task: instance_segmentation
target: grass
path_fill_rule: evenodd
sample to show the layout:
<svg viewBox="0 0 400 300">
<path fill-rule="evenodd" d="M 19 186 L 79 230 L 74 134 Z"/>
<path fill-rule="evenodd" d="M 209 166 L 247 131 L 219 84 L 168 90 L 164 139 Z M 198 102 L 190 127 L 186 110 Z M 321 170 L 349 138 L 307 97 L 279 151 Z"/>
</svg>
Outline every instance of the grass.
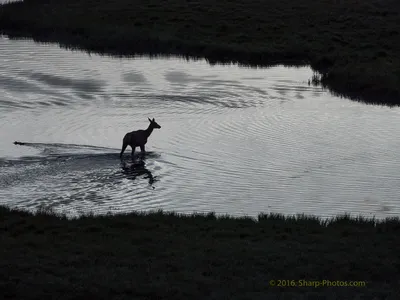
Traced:
<svg viewBox="0 0 400 300">
<path fill-rule="evenodd" d="M 27 299 L 43 299 L 49 295 L 56 299 L 179 299 L 391 299 L 397 299 L 399 290 L 400 256 L 400 219 L 387 219 L 379 222 L 361 218 L 355 219 L 345 216 L 324 222 L 315 217 L 306 216 L 286 217 L 275 214 L 259 216 L 257 220 L 249 218 L 217 217 L 213 214 L 203 215 L 180 215 L 173 213 L 157 212 L 99 216 L 88 215 L 73 219 L 43 211 L 31 213 L 0 206 L 1 253 L 0 258 L 0 291 L 4 298 Z M 269 285 L 270 279 L 280 284 L 282 280 L 295 280 L 291 283 L 300 284 L 299 280 L 312 281 L 363 281 L 359 287 L 281 287 Z"/>
<path fill-rule="evenodd" d="M 280 0 L 256 0 L 252 1 L 230 0 L 217 1 L 179 0 L 165 1 L 145 0 L 89 0 L 85 1 L 71 0 L 26 0 L 20 3 L 11 3 L 0 6 L 0 32 L 15 37 L 33 37 L 36 41 L 58 42 L 67 47 L 106 54 L 121 55 L 147 54 L 152 55 L 177 55 L 196 58 L 205 58 L 212 63 L 227 63 L 234 62 L 250 66 L 268 66 L 279 64 L 298 66 L 309 64 L 322 75 L 321 84 L 337 94 L 368 103 L 391 105 L 400 105 L 400 17 L 400 2 L 396 0 Z"/>
</svg>

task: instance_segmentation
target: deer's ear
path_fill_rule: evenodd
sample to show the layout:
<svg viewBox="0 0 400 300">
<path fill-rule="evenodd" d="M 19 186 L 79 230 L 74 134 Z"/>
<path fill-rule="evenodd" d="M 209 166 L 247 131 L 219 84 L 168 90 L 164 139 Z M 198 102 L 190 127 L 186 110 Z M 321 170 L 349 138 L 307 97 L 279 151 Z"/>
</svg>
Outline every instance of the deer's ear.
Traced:
<svg viewBox="0 0 400 300">
<path fill-rule="evenodd" d="M 151 122 L 152 122 L 150 118 L 147 119 Z"/>
<path fill-rule="evenodd" d="M 153 117 L 152 121 L 155 122 L 155 119 Z"/>
</svg>

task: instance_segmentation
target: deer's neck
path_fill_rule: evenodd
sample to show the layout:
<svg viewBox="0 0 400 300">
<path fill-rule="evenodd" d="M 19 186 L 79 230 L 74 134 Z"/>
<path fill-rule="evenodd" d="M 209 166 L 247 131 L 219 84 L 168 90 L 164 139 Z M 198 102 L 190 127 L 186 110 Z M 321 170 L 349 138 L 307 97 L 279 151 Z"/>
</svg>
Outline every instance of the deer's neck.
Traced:
<svg viewBox="0 0 400 300">
<path fill-rule="evenodd" d="M 149 127 L 145 130 L 146 134 L 146 135 L 148 138 L 151 134 L 154 128 L 149 125 Z"/>
</svg>

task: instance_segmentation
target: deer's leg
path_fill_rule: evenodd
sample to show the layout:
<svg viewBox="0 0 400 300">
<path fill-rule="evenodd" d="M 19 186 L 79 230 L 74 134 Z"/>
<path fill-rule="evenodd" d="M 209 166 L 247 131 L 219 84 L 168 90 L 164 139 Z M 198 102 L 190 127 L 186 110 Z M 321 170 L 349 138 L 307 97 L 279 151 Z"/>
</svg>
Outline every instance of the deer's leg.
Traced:
<svg viewBox="0 0 400 300">
<path fill-rule="evenodd" d="M 145 154 L 145 145 L 141 145 L 140 147 L 141 151 L 141 157 L 144 158 Z"/>
<path fill-rule="evenodd" d="M 136 146 L 131 146 L 132 150 L 131 155 L 133 159 L 135 151 Z"/>
<path fill-rule="evenodd" d="M 125 150 L 128 145 L 129 144 L 123 143 L 121 152 L 120 153 L 120 158 L 122 158 L 122 156 Z"/>
</svg>

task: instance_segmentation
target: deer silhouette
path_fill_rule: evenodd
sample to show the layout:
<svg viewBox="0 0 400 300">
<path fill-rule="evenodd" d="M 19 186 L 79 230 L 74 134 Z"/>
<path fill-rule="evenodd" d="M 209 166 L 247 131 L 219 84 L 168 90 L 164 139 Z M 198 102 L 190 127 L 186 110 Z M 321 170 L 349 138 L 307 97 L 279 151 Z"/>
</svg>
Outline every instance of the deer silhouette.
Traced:
<svg viewBox="0 0 400 300">
<path fill-rule="evenodd" d="M 132 148 L 132 158 L 133 158 L 135 151 L 135 147 L 139 146 L 141 150 L 141 153 L 144 154 L 145 152 L 145 145 L 147 142 L 148 137 L 150 136 L 154 128 L 155 129 L 160 129 L 161 127 L 159 124 L 158 125 L 153 117 L 152 121 L 149 117 L 148 119 L 150 123 L 147 129 L 143 130 L 143 129 L 130 132 L 126 133 L 123 139 L 123 143 L 122 148 L 120 155 L 120 159 L 122 156 L 125 150 L 128 145 Z"/>
</svg>

